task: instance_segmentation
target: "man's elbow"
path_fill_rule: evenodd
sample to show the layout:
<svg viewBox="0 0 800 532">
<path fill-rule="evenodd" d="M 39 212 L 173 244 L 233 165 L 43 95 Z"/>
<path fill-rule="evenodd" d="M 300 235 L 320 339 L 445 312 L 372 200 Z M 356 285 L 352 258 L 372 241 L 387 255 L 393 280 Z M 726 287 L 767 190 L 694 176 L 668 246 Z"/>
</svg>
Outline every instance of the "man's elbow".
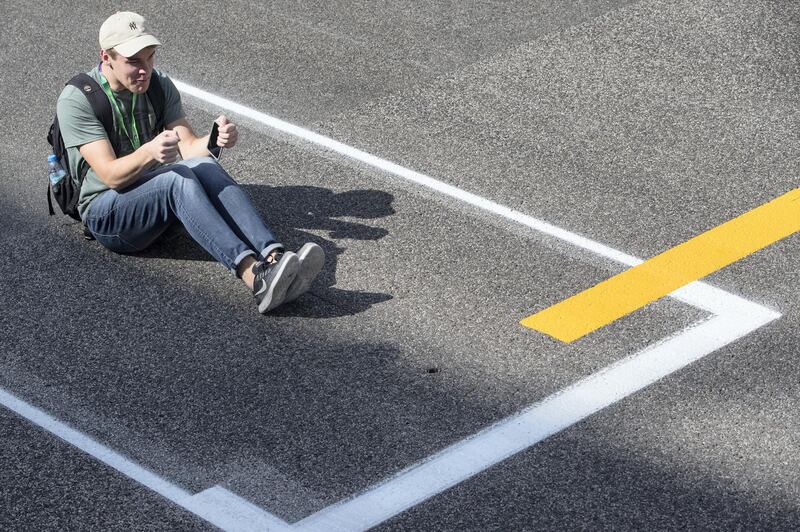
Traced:
<svg viewBox="0 0 800 532">
<path fill-rule="evenodd" d="M 115 176 L 112 172 L 108 171 L 101 171 L 95 170 L 95 173 L 100 181 L 109 188 L 113 190 L 118 190 L 124 187 L 127 183 L 129 181 L 128 176 Z"/>
<path fill-rule="evenodd" d="M 125 176 L 120 178 L 114 179 L 109 179 L 108 181 L 104 181 L 107 186 L 111 189 L 117 191 L 122 189 L 130 185 L 136 180 L 134 176 Z"/>
</svg>

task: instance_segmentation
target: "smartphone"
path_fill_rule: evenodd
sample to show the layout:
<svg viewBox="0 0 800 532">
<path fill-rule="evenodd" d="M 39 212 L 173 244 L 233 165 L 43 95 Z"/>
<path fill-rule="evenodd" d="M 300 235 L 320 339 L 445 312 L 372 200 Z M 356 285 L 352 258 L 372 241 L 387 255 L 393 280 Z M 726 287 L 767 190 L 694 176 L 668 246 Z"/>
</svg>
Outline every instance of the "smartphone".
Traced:
<svg viewBox="0 0 800 532">
<path fill-rule="evenodd" d="M 217 160 L 221 158 L 222 147 L 218 146 L 217 142 L 219 131 L 219 125 L 215 121 L 212 126 L 211 132 L 209 138 L 207 148 L 210 154 Z"/>
</svg>

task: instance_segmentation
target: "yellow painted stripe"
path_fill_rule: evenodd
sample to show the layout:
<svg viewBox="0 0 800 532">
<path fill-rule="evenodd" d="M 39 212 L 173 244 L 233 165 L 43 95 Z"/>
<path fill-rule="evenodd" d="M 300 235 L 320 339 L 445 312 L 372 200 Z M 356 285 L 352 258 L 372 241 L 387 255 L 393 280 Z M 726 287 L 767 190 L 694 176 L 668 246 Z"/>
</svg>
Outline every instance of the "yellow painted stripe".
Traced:
<svg viewBox="0 0 800 532">
<path fill-rule="evenodd" d="M 708 275 L 800 230 L 800 187 L 723 224 L 722 224 L 557 304 L 521 320 L 521 324 L 568 343 L 578 339 L 660 298 L 685 285 Z"/>
</svg>

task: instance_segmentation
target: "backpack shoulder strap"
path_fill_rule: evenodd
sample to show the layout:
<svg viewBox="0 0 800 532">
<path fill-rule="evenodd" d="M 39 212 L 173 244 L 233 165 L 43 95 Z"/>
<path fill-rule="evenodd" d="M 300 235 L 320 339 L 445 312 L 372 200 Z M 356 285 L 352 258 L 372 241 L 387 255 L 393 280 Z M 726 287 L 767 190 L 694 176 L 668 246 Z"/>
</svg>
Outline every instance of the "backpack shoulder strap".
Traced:
<svg viewBox="0 0 800 532">
<path fill-rule="evenodd" d="M 67 82 L 67 85 L 71 85 L 79 89 L 85 95 L 91 106 L 96 117 L 100 120 L 110 139 L 113 138 L 114 133 L 113 124 L 113 111 L 106 95 L 98 83 L 86 73 L 82 73 L 75 76 Z"/>
<path fill-rule="evenodd" d="M 156 121 L 155 132 L 157 134 L 163 131 L 166 125 L 164 122 L 165 114 L 165 97 L 159 76 L 155 71 L 153 71 L 148 89 L 147 94 L 156 116 Z"/>
</svg>

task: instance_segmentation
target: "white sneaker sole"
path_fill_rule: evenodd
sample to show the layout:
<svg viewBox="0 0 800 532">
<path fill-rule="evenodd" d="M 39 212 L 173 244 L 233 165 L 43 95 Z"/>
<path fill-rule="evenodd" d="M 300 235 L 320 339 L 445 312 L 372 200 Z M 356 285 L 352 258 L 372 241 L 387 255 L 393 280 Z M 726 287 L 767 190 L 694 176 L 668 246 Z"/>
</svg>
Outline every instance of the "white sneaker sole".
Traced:
<svg viewBox="0 0 800 532">
<path fill-rule="evenodd" d="M 288 289 L 284 299 L 284 304 L 296 299 L 301 295 L 309 290 L 314 280 L 322 270 L 325 260 L 325 256 L 324 252 L 320 246 L 314 243 L 305 243 L 298 251 L 299 267 L 297 275 L 291 285 Z"/>
</svg>

